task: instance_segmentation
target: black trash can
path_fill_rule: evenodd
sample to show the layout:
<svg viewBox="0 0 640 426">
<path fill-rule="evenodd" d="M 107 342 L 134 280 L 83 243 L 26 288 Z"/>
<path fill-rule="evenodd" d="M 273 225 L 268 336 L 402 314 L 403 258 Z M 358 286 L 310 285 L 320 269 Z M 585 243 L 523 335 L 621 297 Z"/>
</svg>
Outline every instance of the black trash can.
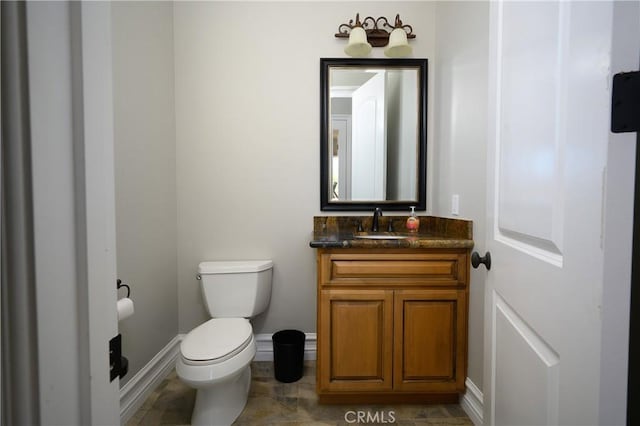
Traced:
<svg viewBox="0 0 640 426">
<path fill-rule="evenodd" d="M 274 367 L 275 377 L 279 382 L 290 383 L 299 380 L 303 374 L 304 347 L 305 341 L 305 334 L 297 330 L 282 330 L 275 333 L 272 337 L 274 353 Z"/>
</svg>

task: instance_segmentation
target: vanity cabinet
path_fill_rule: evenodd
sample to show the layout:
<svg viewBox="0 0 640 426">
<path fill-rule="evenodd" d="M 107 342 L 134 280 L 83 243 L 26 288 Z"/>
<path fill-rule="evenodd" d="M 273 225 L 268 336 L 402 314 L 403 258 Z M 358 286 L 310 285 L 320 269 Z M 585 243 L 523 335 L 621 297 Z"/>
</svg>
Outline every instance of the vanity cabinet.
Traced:
<svg viewBox="0 0 640 426">
<path fill-rule="evenodd" d="M 459 393 L 463 392 L 466 374 L 469 249 L 350 249 L 322 248 L 317 251 L 318 281 L 318 321 L 317 390 L 320 402 L 333 403 L 450 402 L 457 401 Z"/>
</svg>

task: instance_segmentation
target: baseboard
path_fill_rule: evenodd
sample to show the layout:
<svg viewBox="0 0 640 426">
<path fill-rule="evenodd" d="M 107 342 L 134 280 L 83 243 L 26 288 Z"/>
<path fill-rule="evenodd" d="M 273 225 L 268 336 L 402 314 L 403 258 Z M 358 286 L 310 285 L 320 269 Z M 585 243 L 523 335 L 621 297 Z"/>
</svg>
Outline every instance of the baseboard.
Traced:
<svg viewBox="0 0 640 426">
<path fill-rule="evenodd" d="M 257 351 L 254 361 L 274 361 L 273 351 L 272 334 L 267 333 L 265 334 L 259 334 L 255 335 Z M 316 356 L 317 338 L 316 333 L 305 333 L 305 337 L 304 360 L 315 360 Z"/>
<path fill-rule="evenodd" d="M 132 378 L 120 390 L 120 412 L 121 424 L 125 424 L 136 412 L 142 405 L 147 398 L 160 383 L 173 369 L 179 353 L 180 343 L 185 334 L 178 334 Z M 468 377 L 465 382 L 467 390 L 460 400 L 460 405 L 476 426 L 483 424 L 483 393 Z M 255 334 L 257 350 L 254 361 L 273 361 L 273 351 L 272 334 Z M 316 333 L 305 333 L 305 339 L 304 360 L 316 360 L 317 337 Z"/>
<path fill-rule="evenodd" d="M 136 412 L 153 391 L 172 370 L 179 355 L 180 342 L 184 338 L 185 334 L 179 334 L 174 338 L 148 363 L 120 389 L 120 412 L 121 424 L 125 424 Z M 272 334 L 255 334 L 257 350 L 255 361 L 273 361 L 273 353 Z M 316 333 L 306 333 L 304 360 L 316 360 Z"/>
<path fill-rule="evenodd" d="M 466 387 L 466 391 L 460 400 L 460 404 L 473 423 L 477 426 L 483 424 L 483 393 L 467 376 L 465 383 Z"/>
<path fill-rule="evenodd" d="M 177 335 L 137 373 L 120 389 L 120 412 L 121 424 L 125 424 L 136 412 L 142 405 L 147 398 L 156 388 L 160 384 L 162 380 L 168 376 L 175 366 L 175 362 L 179 354 L 180 342 L 185 335 Z"/>
</svg>

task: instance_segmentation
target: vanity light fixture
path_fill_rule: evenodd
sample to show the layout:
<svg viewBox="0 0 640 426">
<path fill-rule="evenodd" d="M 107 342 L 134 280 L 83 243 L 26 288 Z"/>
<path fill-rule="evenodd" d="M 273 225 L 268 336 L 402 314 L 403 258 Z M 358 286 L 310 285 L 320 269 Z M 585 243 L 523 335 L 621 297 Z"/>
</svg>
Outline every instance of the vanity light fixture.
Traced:
<svg viewBox="0 0 640 426">
<path fill-rule="evenodd" d="M 365 18 L 361 23 L 358 12 L 354 21 L 350 19 L 348 24 L 341 24 L 335 37 L 340 38 L 349 38 L 349 41 L 344 50 L 347 55 L 354 57 L 362 57 L 368 55 L 373 47 L 386 47 L 384 51 L 385 55 L 391 57 L 401 57 L 409 55 L 412 49 L 408 43 L 408 39 L 414 39 L 415 35 L 410 25 L 404 25 L 397 14 L 396 14 L 394 25 L 390 25 L 386 17 L 380 17 L 376 19 L 370 16 Z"/>
</svg>

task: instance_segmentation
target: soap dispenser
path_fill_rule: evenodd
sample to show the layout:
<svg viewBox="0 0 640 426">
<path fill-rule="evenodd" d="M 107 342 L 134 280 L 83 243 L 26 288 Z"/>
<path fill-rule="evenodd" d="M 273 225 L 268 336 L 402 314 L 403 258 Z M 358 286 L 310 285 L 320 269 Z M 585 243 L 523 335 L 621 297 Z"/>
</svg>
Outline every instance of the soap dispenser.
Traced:
<svg viewBox="0 0 640 426">
<path fill-rule="evenodd" d="M 411 213 L 406 222 L 406 227 L 409 232 L 417 232 L 419 228 L 420 222 L 419 218 L 416 216 L 415 211 L 415 207 L 411 205 Z"/>
</svg>

